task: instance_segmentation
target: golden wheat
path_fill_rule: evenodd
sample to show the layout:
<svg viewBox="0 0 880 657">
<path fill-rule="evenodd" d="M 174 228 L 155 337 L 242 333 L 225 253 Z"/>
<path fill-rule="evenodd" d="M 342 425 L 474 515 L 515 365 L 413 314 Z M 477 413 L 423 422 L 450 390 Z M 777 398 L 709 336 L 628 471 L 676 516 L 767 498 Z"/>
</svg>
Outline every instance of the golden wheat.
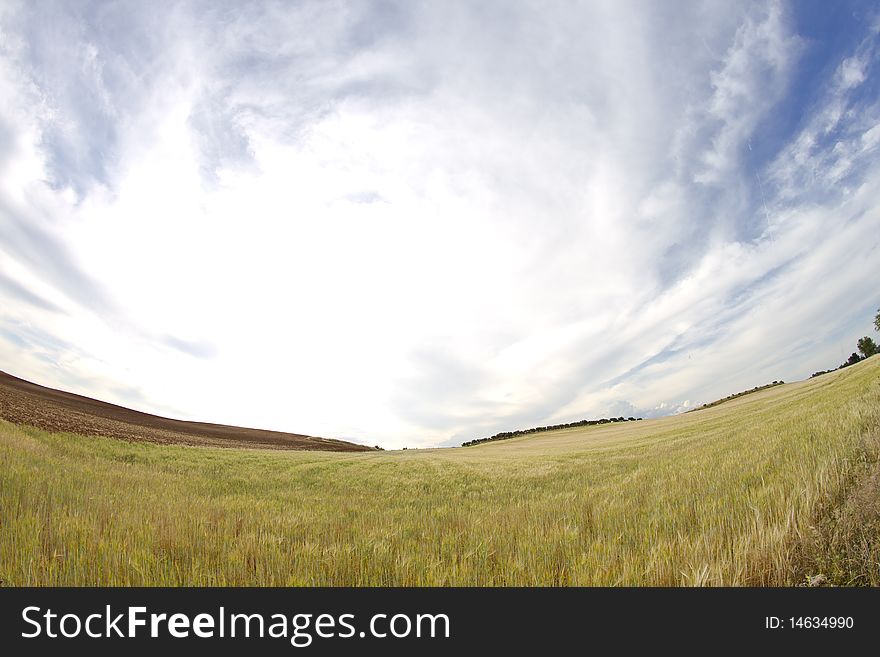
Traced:
<svg viewBox="0 0 880 657">
<path fill-rule="evenodd" d="M 804 382 L 771 388 L 697 412 L 659 420 L 556 431 L 466 448 L 348 454 L 175 447 L 44 432 L 0 422 L 0 580 L 7 585 L 572 585 L 785 584 L 794 581 L 797 538 L 810 530 L 817 508 L 842 490 L 869 453 L 868 441 L 880 428 L 880 357 Z"/>
</svg>

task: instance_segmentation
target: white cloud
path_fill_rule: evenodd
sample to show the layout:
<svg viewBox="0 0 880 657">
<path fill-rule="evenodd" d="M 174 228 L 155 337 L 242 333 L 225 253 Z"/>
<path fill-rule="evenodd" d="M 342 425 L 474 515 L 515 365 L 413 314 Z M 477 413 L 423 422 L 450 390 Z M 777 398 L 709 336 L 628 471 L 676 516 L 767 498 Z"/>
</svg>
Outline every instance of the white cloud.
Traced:
<svg viewBox="0 0 880 657">
<path fill-rule="evenodd" d="M 727 179 L 737 167 L 744 146 L 758 124 L 784 96 L 792 68 L 800 53 L 802 47 L 800 39 L 792 33 L 784 18 L 781 2 L 772 2 L 757 16 L 748 15 L 739 28 L 719 68 L 710 74 L 713 93 L 705 104 L 705 122 L 710 129 L 717 124 L 710 139 L 711 146 L 697 158 L 700 163 L 693 180 L 700 183 L 719 183 Z M 698 116 L 702 110 L 694 110 Z"/>
<path fill-rule="evenodd" d="M 614 407 L 664 413 L 767 381 L 830 366 L 872 301 L 868 271 L 876 272 L 876 107 L 856 94 L 874 71 L 870 36 L 840 62 L 828 91 L 758 179 L 747 154 L 751 137 L 785 101 L 804 46 L 782 4 L 741 9 L 726 3 L 696 5 L 685 23 L 678 7 L 640 3 L 525 3 L 253 4 L 170 5 L 160 18 L 138 5 L 58 5 L 52 31 L 29 4 L 0 14 L 6 44 L 0 55 L 0 90 L 10 101 L 0 112 L 2 186 L 0 362 L 13 373 L 148 410 L 400 446 L 448 443 L 502 430 L 611 413 Z M 766 177 L 766 198 L 755 185 Z"/>
</svg>

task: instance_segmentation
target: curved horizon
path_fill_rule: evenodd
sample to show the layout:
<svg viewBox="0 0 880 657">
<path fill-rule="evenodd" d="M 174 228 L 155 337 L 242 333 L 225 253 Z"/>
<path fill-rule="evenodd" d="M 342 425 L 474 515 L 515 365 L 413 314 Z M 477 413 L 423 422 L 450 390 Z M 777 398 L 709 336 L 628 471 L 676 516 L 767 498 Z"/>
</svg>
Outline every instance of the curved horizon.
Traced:
<svg viewBox="0 0 880 657">
<path fill-rule="evenodd" d="M 613 416 L 664 417 L 776 379 L 796 380 L 841 363 L 867 333 L 877 305 L 880 187 L 880 14 L 871 2 L 704 4 L 686 6 L 639 2 L 567 4 L 388 3 L 265 5 L 171 2 L 159 13 L 140 3 L 5 3 L 0 10 L 0 145 L 0 368 L 30 380 L 153 414 L 330 437 L 391 448 L 448 446 L 507 430 Z"/>
</svg>

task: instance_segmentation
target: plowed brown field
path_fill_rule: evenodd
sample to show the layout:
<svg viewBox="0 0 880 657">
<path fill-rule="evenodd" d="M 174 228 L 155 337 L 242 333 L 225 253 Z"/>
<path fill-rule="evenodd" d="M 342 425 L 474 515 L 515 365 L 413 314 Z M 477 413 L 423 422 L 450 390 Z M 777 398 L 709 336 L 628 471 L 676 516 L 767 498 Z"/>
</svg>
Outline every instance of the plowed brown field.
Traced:
<svg viewBox="0 0 880 657">
<path fill-rule="evenodd" d="M 37 385 L 0 371 L 0 417 L 13 423 L 34 426 L 51 432 L 67 432 L 93 436 L 106 436 L 133 441 L 144 441 L 161 444 L 181 444 L 199 446 L 336 451 L 369 451 L 373 448 L 344 441 L 297 434 L 224 425 L 177 420 L 144 413 L 86 397 Z"/>
</svg>

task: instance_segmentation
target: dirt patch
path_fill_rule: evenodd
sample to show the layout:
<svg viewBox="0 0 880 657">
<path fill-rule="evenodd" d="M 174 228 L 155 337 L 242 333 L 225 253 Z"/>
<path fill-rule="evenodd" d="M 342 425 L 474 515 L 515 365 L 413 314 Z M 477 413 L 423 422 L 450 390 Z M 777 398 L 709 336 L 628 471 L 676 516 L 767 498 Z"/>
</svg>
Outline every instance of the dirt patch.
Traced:
<svg viewBox="0 0 880 657">
<path fill-rule="evenodd" d="M 802 536 L 797 547 L 797 571 L 794 578 L 800 583 L 809 586 L 880 586 L 880 436 L 875 435 L 866 441 L 864 460 L 856 465 L 849 484 L 837 498 L 828 500 L 820 508 L 813 524 L 806 535 Z"/>
<path fill-rule="evenodd" d="M 370 451 L 374 448 L 343 441 L 296 434 L 223 425 L 176 420 L 140 412 L 86 397 L 37 385 L 0 371 L 0 418 L 16 424 L 28 425 L 52 432 L 68 432 L 92 436 L 105 436 L 132 441 L 200 446 L 337 451 Z"/>
</svg>

